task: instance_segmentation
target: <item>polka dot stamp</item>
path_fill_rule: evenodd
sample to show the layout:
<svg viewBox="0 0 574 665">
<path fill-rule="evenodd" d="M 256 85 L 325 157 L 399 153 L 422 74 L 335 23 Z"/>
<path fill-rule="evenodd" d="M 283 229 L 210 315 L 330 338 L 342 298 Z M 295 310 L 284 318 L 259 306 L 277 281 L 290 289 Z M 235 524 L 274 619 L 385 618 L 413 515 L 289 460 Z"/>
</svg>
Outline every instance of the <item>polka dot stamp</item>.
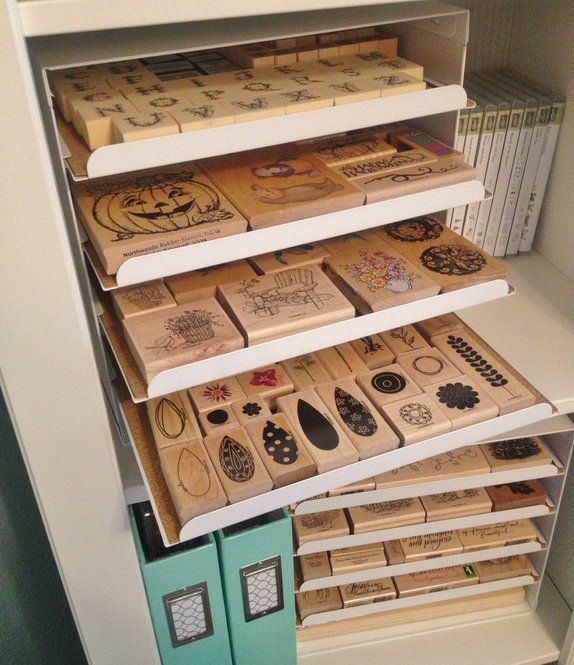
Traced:
<svg viewBox="0 0 574 665">
<path fill-rule="evenodd" d="M 230 405 L 224 405 L 208 411 L 201 412 L 198 417 L 201 428 L 206 437 L 214 433 L 239 426 L 239 423 Z"/>
</svg>

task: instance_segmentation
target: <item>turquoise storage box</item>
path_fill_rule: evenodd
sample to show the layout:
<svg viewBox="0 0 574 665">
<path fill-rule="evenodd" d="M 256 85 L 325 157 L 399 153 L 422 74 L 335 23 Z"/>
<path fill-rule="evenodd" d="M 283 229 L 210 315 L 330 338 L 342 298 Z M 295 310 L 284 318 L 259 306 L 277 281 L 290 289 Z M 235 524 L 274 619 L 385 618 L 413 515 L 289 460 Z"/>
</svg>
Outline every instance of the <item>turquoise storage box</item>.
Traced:
<svg viewBox="0 0 574 665">
<path fill-rule="evenodd" d="M 296 653 L 293 556 L 291 520 L 286 510 L 279 510 L 219 531 L 215 533 L 218 548 L 234 665 L 296 665 Z"/>
<path fill-rule="evenodd" d="M 217 548 L 213 533 L 169 549 L 164 547 L 149 503 L 133 505 L 130 515 L 131 524 L 157 642 L 163 665 L 232 665 L 231 653 L 218 560 Z"/>
</svg>

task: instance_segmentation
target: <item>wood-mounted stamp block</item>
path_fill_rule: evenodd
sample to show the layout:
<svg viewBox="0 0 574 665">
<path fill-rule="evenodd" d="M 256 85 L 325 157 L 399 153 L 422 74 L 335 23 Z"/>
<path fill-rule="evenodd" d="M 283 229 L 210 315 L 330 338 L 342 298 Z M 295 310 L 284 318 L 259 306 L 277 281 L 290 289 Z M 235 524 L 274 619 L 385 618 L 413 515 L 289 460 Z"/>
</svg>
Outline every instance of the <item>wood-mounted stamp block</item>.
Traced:
<svg viewBox="0 0 574 665">
<path fill-rule="evenodd" d="M 95 76 L 91 76 L 85 79 L 58 81 L 60 82 L 51 85 L 57 106 L 67 122 L 72 122 L 74 119 L 74 112 L 71 104 L 71 100 L 81 97 L 87 97 L 88 103 L 108 101 L 107 96 L 111 93 L 115 95 L 115 91 L 108 86 L 106 82 L 102 77 Z M 121 95 L 119 99 L 125 101 Z"/>
<path fill-rule="evenodd" d="M 330 255 L 329 250 L 320 243 L 309 243 L 296 247 L 281 250 L 253 257 L 250 261 L 259 274 L 268 274 L 276 272 L 292 267 L 314 266 L 322 263 L 325 258 Z"/>
<path fill-rule="evenodd" d="M 387 562 L 384 552 L 382 543 L 377 543 L 375 547 L 359 547 L 345 548 L 344 552 L 341 550 L 336 550 L 331 553 L 330 560 L 332 570 L 334 575 L 386 566 Z"/>
<path fill-rule="evenodd" d="M 552 458 L 548 451 L 542 437 L 526 437 L 506 440 L 490 443 L 481 444 L 481 449 L 491 467 L 493 472 L 512 470 L 520 468 L 543 465 L 552 464 Z"/>
<path fill-rule="evenodd" d="M 326 368 L 332 379 L 346 378 L 366 371 L 367 367 L 349 343 L 344 343 L 335 346 L 320 350 L 316 352 L 324 367 Z"/>
<path fill-rule="evenodd" d="M 105 76 L 123 75 L 141 73 L 151 73 L 138 59 L 119 61 L 108 63 L 103 63 L 96 65 L 97 69 Z"/>
<path fill-rule="evenodd" d="M 367 543 L 355 546 L 341 548 L 329 551 L 329 555 L 331 559 L 350 555 L 365 551 L 373 551 L 380 552 L 382 547 L 382 543 Z"/>
<path fill-rule="evenodd" d="M 146 406 L 149 420 L 153 435 L 158 451 L 171 446 L 187 442 L 201 441 L 201 433 L 185 391 L 180 391 L 158 398 L 151 399 L 146 402 Z"/>
<path fill-rule="evenodd" d="M 352 377 L 317 386 L 315 389 L 319 396 L 358 452 L 361 459 L 365 459 L 398 448 L 400 443 L 399 439 L 359 388 Z"/>
<path fill-rule="evenodd" d="M 370 504 L 361 506 L 354 506 L 347 509 L 354 533 L 361 533 L 421 523 L 425 521 L 425 511 L 419 499 L 414 497 Z"/>
<path fill-rule="evenodd" d="M 460 377 L 460 371 L 442 354 L 440 350 L 433 348 L 417 350 L 402 354 L 397 358 L 397 362 L 412 379 L 418 385 L 422 388 L 438 383 L 443 383 Z"/>
<path fill-rule="evenodd" d="M 231 406 L 233 411 L 241 426 L 245 426 L 249 422 L 257 418 L 265 416 L 271 416 L 271 413 L 266 403 L 263 399 L 251 397 L 234 402 Z"/>
<path fill-rule="evenodd" d="M 119 319 L 130 318 L 130 317 L 168 309 L 177 305 L 171 294 L 161 279 L 141 284 L 122 288 L 112 291 L 111 295 L 115 310 Z"/>
<path fill-rule="evenodd" d="M 409 169 L 415 166 L 419 166 L 436 162 L 436 158 L 424 152 L 416 150 L 410 150 L 389 155 L 373 158 L 358 160 L 334 167 L 335 172 L 349 180 L 353 180 L 369 176 L 390 173 L 398 173 L 405 169 Z"/>
<path fill-rule="evenodd" d="M 294 391 L 294 386 L 286 372 L 280 364 L 274 364 L 237 375 L 237 379 L 243 390 L 248 397 L 253 397 L 263 399 L 269 403 L 271 409 L 275 409 L 276 399 L 279 397 L 290 394 Z"/>
<path fill-rule="evenodd" d="M 215 102 L 200 104 L 182 104 L 176 107 L 172 108 L 168 111 L 171 116 L 177 123 L 181 133 L 231 124 L 235 124 L 235 109 L 228 104 Z"/>
<path fill-rule="evenodd" d="M 484 487 L 467 489 L 423 496 L 421 500 L 426 511 L 426 521 L 429 522 L 490 512 L 492 508 L 492 503 Z"/>
<path fill-rule="evenodd" d="M 382 243 L 372 244 L 369 249 L 356 249 L 344 254 L 339 254 L 327 258 L 325 262 L 327 274 L 330 278 L 362 314 L 374 311 L 378 311 L 438 294 L 440 287 L 436 282 L 425 275 L 388 245 Z"/>
<path fill-rule="evenodd" d="M 392 155 L 396 153 L 396 149 L 381 138 L 369 132 L 354 133 L 326 140 L 318 141 L 313 147 L 315 156 L 329 166 L 334 167 L 360 160 L 374 159 Z"/>
<path fill-rule="evenodd" d="M 396 56 L 389 58 L 389 57 L 367 62 L 367 70 L 366 74 L 376 80 L 381 76 L 394 74 L 399 75 L 406 75 L 415 79 L 422 81 L 424 74 L 424 68 L 420 65 Z M 360 61 L 362 53 L 355 58 Z"/>
<path fill-rule="evenodd" d="M 343 606 L 339 590 L 336 586 L 328 588 L 310 591 L 296 594 L 296 601 L 298 613 L 301 620 L 314 614 L 342 609 Z"/>
<path fill-rule="evenodd" d="M 357 376 L 356 380 L 358 385 L 379 410 L 385 409 L 387 405 L 395 401 L 402 401 L 419 396 L 421 396 L 422 390 L 404 371 L 398 364 L 393 364 L 386 367 L 380 368 Z"/>
<path fill-rule="evenodd" d="M 368 230 L 359 231 L 332 238 L 322 240 L 321 244 L 327 248 L 332 256 L 346 253 L 358 249 L 369 249 L 373 243 L 378 243 L 380 240 L 376 229 L 366 229 Z"/>
<path fill-rule="evenodd" d="M 243 212 L 253 229 L 258 229 L 363 205 L 365 196 L 353 185 L 336 174 L 319 160 L 309 154 L 294 156 L 292 148 L 279 147 L 251 151 L 207 159 L 202 162 L 202 168 L 219 188 L 229 196 Z"/>
<path fill-rule="evenodd" d="M 247 221 L 200 171 L 193 162 L 180 166 L 171 166 L 143 172 L 74 183 L 72 193 L 79 217 L 107 274 L 115 274 L 120 265 L 130 258 L 157 251 L 163 247 L 176 248 L 247 231 Z"/>
<path fill-rule="evenodd" d="M 440 284 L 442 292 L 452 291 L 469 285 L 506 277 L 507 267 L 487 254 L 470 242 L 447 228 L 439 221 L 431 217 L 421 217 L 411 220 L 407 220 L 382 227 L 379 231 L 381 237 L 401 253 L 420 270 Z M 442 332 L 437 330 L 434 334 Z"/>
<path fill-rule="evenodd" d="M 337 422 L 312 388 L 277 399 L 277 408 L 285 414 L 295 430 L 296 439 L 306 448 L 316 465 L 319 474 L 358 461 L 359 454 Z"/>
<path fill-rule="evenodd" d="M 476 562 L 474 566 L 480 578 L 480 583 L 487 583 L 532 574 L 532 568 L 525 554 Z"/>
<path fill-rule="evenodd" d="M 205 445 L 230 503 L 234 503 L 263 493 L 272 489 L 273 484 L 267 472 L 247 434 L 243 428 L 237 428 L 207 437 L 204 441 Z"/>
<path fill-rule="evenodd" d="M 406 131 L 399 131 L 392 134 L 391 137 L 393 144 L 400 143 L 414 149 L 423 149 L 440 159 L 457 158 L 462 158 L 463 155 L 449 146 L 416 129 L 410 129 Z"/>
<path fill-rule="evenodd" d="M 309 353 L 286 360 L 280 363 L 291 379 L 294 385 L 295 391 L 299 391 L 313 387 L 317 384 L 331 381 L 331 377 L 323 365 L 320 359 L 316 353 Z"/>
<path fill-rule="evenodd" d="M 121 91 L 124 96 L 137 108 L 140 113 L 145 115 L 159 112 L 171 114 L 172 110 L 190 105 L 192 101 L 176 90 L 170 90 L 165 93 L 159 93 L 145 96 L 132 93 L 132 89 L 128 88 Z"/>
<path fill-rule="evenodd" d="M 344 607 L 350 607 L 395 599 L 397 595 L 392 579 L 388 578 L 382 578 L 380 579 L 372 580 L 344 585 L 340 587 L 340 591 Z"/>
<path fill-rule="evenodd" d="M 113 125 L 113 118 L 124 118 L 129 115 L 133 116 L 139 112 L 127 99 L 114 100 L 93 103 L 89 102 L 77 102 L 74 107 L 74 123 L 77 130 L 91 150 L 116 142 Z"/>
<path fill-rule="evenodd" d="M 367 368 L 374 369 L 386 366 L 395 362 L 395 355 L 387 346 L 379 335 L 370 335 L 350 342 L 350 344 L 363 361 Z"/>
<path fill-rule="evenodd" d="M 380 489 L 416 483 L 428 482 L 472 475 L 487 474 L 491 472 L 490 466 L 478 445 L 460 448 L 407 465 L 375 476 L 376 488 Z"/>
<path fill-rule="evenodd" d="M 204 514 L 223 507 L 227 504 L 227 498 L 210 459 L 201 440 L 188 442 L 165 448 L 160 451 L 160 458 L 163 474 L 171 497 L 182 525 L 194 517 Z"/>
<path fill-rule="evenodd" d="M 463 552 L 463 547 L 456 531 L 446 531 L 444 532 L 414 536 L 406 538 L 400 539 L 401 548 L 403 550 L 406 562 L 416 561 L 455 555 Z"/>
<path fill-rule="evenodd" d="M 533 404 L 536 400 L 535 396 L 509 371 L 505 363 L 497 359 L 481 345 L 478 339 L 465 329 L 435 336 L 431 340 L 434 346 L 440 349 L 449 360 L 463 373 L 471 377 L 497 404 L 501 415 L 525 408 Z"/>
<path fill-rule="evenodd" d="M 226 352 L 243 348 L 243 339 L 214 298 L 196 302 L 193 307 L 186 305 L 175 307 L 153 315 L 124 319 L 123 323 L 126 340 L 142 375 L 149 381 L 159 372 Z"/>
<path fill-rule="evenodd" d="M 421 91 L 426 89 L 426 84 L 424 80 L 418 78 L 401 72 L 397 73 L 389 70 L 379 72 L 374 78 L 373 76 L 372 85 L 377 85 L 380 93 L 380 97 L 387 97 L 414 92 Z"/>
<path fill-rule="evenodd" d="M 299 87 L 286 90 L 282 92 L 276 93 L 278 97 L 285 106 L 285 114 L 289 114 L 328 108 L 334 105 L 334 96 L 327 92 L 324 88 L 315 87 Z"/>
<path fill-rule="evenodd" d="M 397 576 L 394 579 L 395 585 L 397 589 L 399 598 L 435 592 L 467 586 L 479 583 L 479 577 L 473 565 L 467 564 L 460 566 L 455 566 L 432 570 L 428 570 Z"/>
<path fill-rule="evenodd" d="M 465 326 L 460 319 L 452 313 L 439 316 L 416 323 L 416 329 L 429 341 L 433 336 L 461 329 Z"/>
<path fill-rule="evenodd" d="M 538 533 L 529 520 L 515 520 L 493 524 L 463 529 L 459 529 L 458 534 L 464 548 L 464 552 L 514 545 L 529 542 L 534 542 L 538 541 Z"/>
<path fill-rule="evenodd" d="M 126 100 L 122 95 L 104 85 L 84 92 L 67 93 L 65 97 L 65 102 L 69 119 L 79 133 L 82 121 L 76 119 L 77 108 L 85 112 L 92 111 L 92 107 L 97 104 L 101 105 L 112 104 L 125 104 Z M 102 124 L 111 126 L 111 121 L 107 120 Z M 110 128 L 109 140 L 113 142 L 113 137 Z M 133 105 L 129 104 L 128 108 L 134 110 Z"/>
<path fill-rule="evenodd" d="M 147 70 L 133 72 L 122 74 L 112 74 L 105 76 L 105 80 L 110 87 L 117 91 L 128 90 L 133 87 L 138 86 L 162 85 L 161 79 L 151 72 Z"/>
<path fill-rule="evenodd" d="M 395 355 L 397 358 L 401 355 L 419 349 L 428 349 L 429 345 L 419 333 L 413 325 L 405 325 L 379 334 L 383 341 Z"/>
<path fill-rule="evenodd" d="M 309 581 L 320 578 L 331 576 L 331 568 L 327 552 L 319 552 L 300 556 L 299 560 L 304 581 Z"/>
<path fill-rule="evenodd" d="M 252 279 L 218 286 L 218 297 L 244 336 L 248 346 L 261 343 L 273 339 L 354 317 L 355 309 L 318 267 L 292 268 L 268 275 L 263 275 Z"/>
<path fill-rule="evenodd" d="M 371 85 L 363 84 L 355 81 L 351 78 L 338 78 L 335 82 L 325 84 L 326 92 L 327 95 L 334 95 L 334 100 L 335 106 L 346 104 L 351 104 L 372 99 L 378 99 L 381 95 L 380 90 Z"/>
<path fill-rule="evenodd" d="M 340 496 L 375 490 L 376 488 L 374 478 L 370 477 L 363 480 L 352 483 L 329 491 L 327 496 Z"/>
<path fill-rule="evenodd" d="M 196 412 L 199 413 L 210 410 L 217 406 L 227 405 L 237 400 L 243 399 L 247 396 L 239 383 L 236 377 L 228 377 L 199 385 L 188 389 L 189 396 Z"/>
<path fill-rule="evenodd" d="M 383 407 L 382 413 L 386 420 L 397 433 L 403 445 L 407 445 L 449 432 L 452 428 L 452 423 L 440 407 L 437 402 L 427 395 L 423 394 L 409 397 L 400 401 L 395 401 Z"/>
<path fill-rule="evenodd" d="M 537 505 L 545 505 L 547 501 L 547 496 L 541 483 L 537 480 L 528 480 L 487 487 L 486 490 L 493 504 L 493 511 L 507 510 Z"/>
<path fill-rule="evenodd" d="M 459 183 L 476 179 L 476 170 L 457 158 L 449 158 L 433 163 L 402 170 L 398 172 L 369 176 L 354 180 L 353 184 L 365 193 L 367 203 L 373 203 L 397 197 L 404 196 L 431 189 Z"/>
<path fill-rule="evenodd" d="M 232 429 L 239 427 L 240 424 L 231 406 L 232 405 L 221 405 L 202 412 L 198 414 L 199 423 L 204 434 L 206 436 Z"/>
<path fill-rule="evenodd" d="M 316 473 L 316 467 L 305 448 L 298 443 L 293 429 L 284 414 L 279 413 L 272 416 L 258 418 L 246 424 L 246 429 L 257 451 L 273 481 L 275 487 L 281 487 L 310 477 Z"/>
<path fill-rule="evenodd" d="M 384 549 L 388 564 L 389 566 L 397 565 L 405 563 L 405 555 L 402 548 L 400 540 L 396 539 L 394 540 L 386 541 L 383 543 Z"/>
<path fill-rule="evenodd" d="M 241 280 L 246 280 L 256 276 L 256 272 L 245 259 L 232 262 L 168 277 L 164 280 L 166 285 L 179 305 L 189 303 L 211 297 L 215 298 L 218 285 Z"/>
<path fill-rule="evenodd" d="M 292 521 L 295 535 L 299 546 L 305 543 L 330 538 L 349 535 L 350 531 L 343 509 L 337 509 L 302 515 L 297 515 L 293 516 Z"/>
<path fill-rule="evenodd" d="M 162 111 L 154 111 L 152 112 L 141 112 L 120 117 L 112 118 L 112 125 L 114 140 L 116 143 L 135 141 L 159 137 L 179 133 L 179 125 L 169 114 Z"/>
<path fill-rule="evenodd" d="M 424 391 L 438 402 L 453 424 L 453 429 L 464 427 L 498 416 L 499 410 L 495 402 L 473 381 L 466 376 L 460 376 L 450 380 L 444 381 L 424 387 Z"/>
</svg>

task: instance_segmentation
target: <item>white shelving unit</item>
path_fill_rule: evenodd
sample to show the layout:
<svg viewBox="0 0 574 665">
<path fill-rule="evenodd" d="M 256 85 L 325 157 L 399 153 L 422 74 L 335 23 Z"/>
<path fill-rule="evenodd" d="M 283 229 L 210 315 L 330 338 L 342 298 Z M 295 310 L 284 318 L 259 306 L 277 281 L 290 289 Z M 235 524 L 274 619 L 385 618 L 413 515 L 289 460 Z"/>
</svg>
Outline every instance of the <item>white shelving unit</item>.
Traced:
<svg viewBox="0 0 574 665">
<path fill-rule="evenodd" d="M 137 474 L 122 486 L 101 380 L 108 381 L 92 300 L 66 187 L 66 178 L 40 68 L 109 60 L 386 23 L 399 32 L 407 57 L 423 62 L 429 80 L 440 85 L 408 109 L 382 105 L 365 106 L 365 118 L 351 119 L 342 113 L 327 131 L 371 124 L 371 113 L 385 112 L 378 122 L 417 116 L 420 127 L 430 126 L 440 139 L 453 140 L 457 109 L 465 105 L 460 86 L 465 62 L 468 27 L 466 12 L 433 1 L 368 4 L 345 0 L 272 1 L 264 6 L 249 2 L 208 3 L 200 6 L 175 0 L 168 8 L 143 0 L 128 3 L 86 0 L 5 0 L 0 6 L 0 55 L 11 94 L 9 129 L 3 136 L 4 185 L 9 195 L 2 198 L 6 260 L 0 294 L 3 316 L 1 353 L 2 385 L 68 597 L 90 664 L 160 663 L 125 509 L 124 489 L 138 496 Z M 568 262 L 574 248 L 574 236 L 566 226 L 574 195 L 569 180 L 570 137 L 559 148 L 536 254 L 510 261 L 512 283 L 519 287 L 521 295 L 465 312 L 465 319 L 565 414 L 574 411 L 574 374 L 571 354 L 574 314 L 567 290 L 574 272 Z M 300 642 L 300 662 L 306 665 L 380 662 L 380 653 L 405 663 L 418 663 L 423 652 L 427 663 L 463 662 L 467 665 L 517 665 L 549 663 L 563 655 L 561 665 L 566 665 L 574 634 L 562 646 L 570 611 L 547 578 L 536 611 L 532 602 L 542 583 L 531 583 L 527 602 L 517 607 L 492 609 L 443 621 L 424 614 L 424 623 Z M 550 0 L 542 15 L 535 0 L 496 3 L 492 0 L 460 0 L 477 12 L 476 31 L 488 32 L 488 49 L 471 51 L 469 66 L 510 65 L 550 83 L 553 79 L 565 94 L 574 92 L 574 72 L 568 48 L 574 21 L 566 0 Z M 271 132 L 281 128 L 288 138 L 309 136 L 317 130 L 319 114 L 302 126 L 272 121 L 259 139 L 256 124 L 243 135 L 231 127 L 216 135 L 211 154 L 269 144 Z M 197 144 L 161 142 L 161 150 L 137 166 L 158 165 L 205 155 L 209 132 Z M 138 150 L 114 150 L 89 174 L 121 172 L 137 158 Z M 175 272 L 217 262 L 198 254 L 182 255 Z M 538 517 L 541 534 L 551 546 L 554 517 Z M 568 108 L 562 135 L 572 136 L 572 107 Z M 507 423 L 510 428 L 551 416 L 546 410 L 523 422 Z M 420 214 L 414 204 L 395 210 L 394 215 Z M 542 572 L 547 550 L 531 554 Z M 440 207 L 459 204 L 442 190 Z M 502 8 L 515 22 L 498 20 Z M 552 48 L 539 49 L 552 34 Z M 125 283 L 140 279 L 136 269 Z M 290 236 L 289 246 L 305 240 Z M 374 225 L 364 219 L 358 229 Z M 547 482 L 563 483 L 558 475 Z M 153 266 L 154 276 L 165 267 Z"/>
</svg>

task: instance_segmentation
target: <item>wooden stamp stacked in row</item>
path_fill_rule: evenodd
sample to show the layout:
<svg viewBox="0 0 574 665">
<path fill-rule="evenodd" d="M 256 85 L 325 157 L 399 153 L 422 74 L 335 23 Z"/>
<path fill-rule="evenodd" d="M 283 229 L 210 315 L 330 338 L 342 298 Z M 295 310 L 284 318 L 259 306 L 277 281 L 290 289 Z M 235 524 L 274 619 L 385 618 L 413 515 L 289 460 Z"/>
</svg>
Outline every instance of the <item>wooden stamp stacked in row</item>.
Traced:
<svg viewBox="0 0 574 665">
<path fill-rule="evenodd" d="M 441 591 L 525 576 L 537 576 L 526 555 L 518 555 L 469 564 L 460 565 L 411 573 L 390 577 L 386 577 L 334 587 L 325 588 L 296 594 L 296 600 L 298 615 L 301 621 L 312 615 L 351 607 Z"/>
<path fill-rule="evenodd" d="M 124 327 L 126 338 L 142 374 L 149 380 L 160 371 L 229 351 L 354 317 L 356 309 L 363 315 L 505 275 L 505 268 L 433 218 L 426 217 L 394 224 L 347 238 L 336 239 L 305 249 L 276 252 L 274 256 L 255 257 L 252 269 L 247 262 L 235 262 L 211 271 L 199 271 L 166 279 L 166 286 L 160 282 L 117 290 L 112 296 Z M 467 367 L 461 368 L 456 351 L 461 349 L 437 336 L 433 344 L 442 351 L 434 350 L 427 356 L 414 358 L 406 370 L 416 382 L 383 397 L 374 385 L 361 387 L 367 391 L 373 390 L 380 405 L 432 388 L 432 384 L 466 373 Z M 380 349 L 375 363 L 374 346 L 367 355 L 373 367 L 389 364 L 400 354 Z M 353 374 L 359 374 L 366 364 L 354 361 L 351 351 L 342 360 L 334 349 L 327 364 L 356 362 Z M 409 348 L 413 353 L 430 345 L 425 343 Z M 258 275 L 263 266 L 270 266 L 270 273 Z M 278 261 L 291 267 L 276 271 Z M 333 378 L 346 375 L 344 369 Z M 462 412 L 456 420 L 464 419 Z M 320 268 L 323 261 L 326 273 Z"/>
<path fill-rule="evenodd" d="M 221 504 L 233 502 L 355 462 L 469 423 L 496 416 L 499 411 L 498 403 L 488 397 L 486 389 L 465 376 L 412 327 L 382 333 L 377 343 L 367 338 L 281 363 L 192 388 L 186 392 L 148 401 L 148 411 L 167 482 L 182 522 L 215 507 L 203 497 L 193 496 L 185 479 L 192 471 L 219 478 L 222 488 L 213 480 L 211 486 Z M 423 323 L 423 331 L 447 328 L 466 339 L 470 333 L 455 317 L 449 316 Z M 385 344 L 384 337 L 412 346 L 416 335 L 421 349 L 395 355 Z M 427 362 L 434 368 L 439 361 L 446 380 L 425 387 Z M 519 404 L 503 403 L 505 409 L 521 408 L 532 396 L 518 380 L 515 392 L 521 390 Z M 360 355 L 361 349 L 375 358 L 371 363 L 391 363 L 369 370 Z M 462 406 L 451 393 L 473 394 Z M 209 454 L 211 464 L 201 462 L 201 453 Z M 189 469 L 180 465 L 184 454 Z M 193 442 L 194 450 L 188 451 L 187 441 Z M 177 425 L 164 425 L 170 417 Z M 242 468 L 242 472 L 235 474 L 234 467 Z M 164 435 L 169 428 L 173 436 Z"/>
</svg>

